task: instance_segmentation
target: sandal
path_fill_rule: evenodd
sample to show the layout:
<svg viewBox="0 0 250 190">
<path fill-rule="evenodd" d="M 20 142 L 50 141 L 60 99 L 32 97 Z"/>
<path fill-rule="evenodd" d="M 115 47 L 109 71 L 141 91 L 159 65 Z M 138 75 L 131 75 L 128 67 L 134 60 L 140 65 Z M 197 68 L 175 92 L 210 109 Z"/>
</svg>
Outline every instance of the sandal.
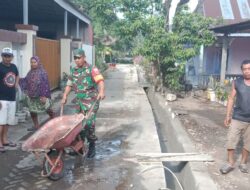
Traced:
<svg viewBox="0 0 250 190">
<path fill-rule="evenodd" d="M 248 173 L 249 172 L 248 169 L 247 164 L 240 164 L 239 166 L 239 170 L 243 173 Z"/>
<path fill-rule="evenodd" d="M 3 143 L 3 146 L 16 147 L 18 145 L 12 142 L 8 142 L 10 143 Z"/>
<path fill-rule="evenodd" d="M 234 168 L 230 163 L 226 163 L 220 168 L 220 172 L 223 174 L 226 174 L 233 170 Z"/>
<path fill-rule="evenodd" d="M 0 147 L 0 153 L 4 153 L 6 151 L 4 147 L 2 147 L 4 146 Z"/>
</svg>

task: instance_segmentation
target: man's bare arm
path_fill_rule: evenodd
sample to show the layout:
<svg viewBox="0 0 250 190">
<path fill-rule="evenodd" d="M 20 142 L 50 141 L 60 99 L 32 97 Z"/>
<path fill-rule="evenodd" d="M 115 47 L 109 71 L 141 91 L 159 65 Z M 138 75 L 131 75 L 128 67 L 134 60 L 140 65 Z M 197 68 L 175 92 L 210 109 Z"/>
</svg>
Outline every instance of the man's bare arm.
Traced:
<svg viewBox="0 0 250 190">
<path fill-rule="evenodd" d="M 20 77 L 18 76 L 16 77 L 15 88 L 18 88 L 19 82 Z"/>
<path fill-rule="evenodd" d="M 67 102 L 67 97 L 71 90 L 71 86 L 67 85 L 65 88 L 65 89 L 62 99 L 61 103 L 64 104 Z"/>
<path fill-rule="evenodd" d="M 100 81 L 98 84 L 98 92 L 99 90 L 98 97 L 97 98 L 102 100 L 103 99 L 105 98 L 105 91 L 104 93 L 105 89 L 104 81 Z"/>
<path fill-rule="evenodd" d="M 227 109 L 226 113 L 226 117 L 224 121 L 225 126 L 229 126 L 230 122 L 231 124 L 232 110 L 233 110 L 234 102 L 236 95 L 235 84 L 233 81 L 232 86 L 232 87 L 229 97 L 228 95 Z"/>
</svg>

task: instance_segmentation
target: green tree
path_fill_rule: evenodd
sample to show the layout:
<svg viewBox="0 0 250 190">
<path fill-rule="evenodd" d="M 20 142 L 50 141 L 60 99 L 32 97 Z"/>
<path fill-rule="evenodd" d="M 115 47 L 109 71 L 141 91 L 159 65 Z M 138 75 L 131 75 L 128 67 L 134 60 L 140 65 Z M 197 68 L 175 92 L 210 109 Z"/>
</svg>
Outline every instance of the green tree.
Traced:
<svg viewBox="0 0 250 190">
<path fill-rule="evenodd" d="M 105 40 L 109 37 L 111 36 L 115 36 L 114 31 L 115 24 L 118 20 L 117 13 L 117 7 L 119 7 L 119 1 L 113 0 L 71 0 L 78 8 L 91 17 L 94 31 L 94 41 L 96 52 L 96 63 L 99 68 L 105 68 L 105 64 L 103 65 L 105 57 L 104 55 L 106 46 L 103 42 Z"/>
<path fill-rule="evenodd" d="M 179 90 L 181 86 L 179 83 L 179 79 L 180 79 L 184 72 L 185 64 L 189 59 L 199 54 L 199 52 L 201 45 L 207 46 L 212 44 L 215 38 L 213 34 L 208 28 L 213 24 L 213 20 L 206 18 L 201 15 L 187 12 L 184 6 L 177 14 L 174 19 L 173 32 L 170 33 L 166 31 L 165 21 L 164 17 L 157 17 L 151 21 L 149 20 L 150 31 L 143 41 L 143 45 L 138 46 L 136 53 L 140 53 L 146 57 L 158 67 L 159 74 L 161 77 L 162 83 L 166 83 L 171 89 L 175 90 Z"/>
<path fill-rule="evenodd" d="M 133 52 L 133 55 L 142 55 L 155 65 L 158 70 L 162 80 L 162 84 L 164 82 L 171 88 L 175 89 L 175 90 L 180 88 L 178 81 L 184 70 L 185 63 L 191 58 L 199 54 L 199 50 L 202 45 L 207 46 L 213 43 L 215 38 L 209 28 L 213 23 L 212 19 L 206 18 L 198 14 L 188 12 L 186 7 L 179 8 L 174 19 L 173 30 L 171 33 L 167 32 L 168 19 L 166 18 L 169 11 L 169 4 L 162 4 L 161 0 L 83 0 L 72 0 L 82 9 L 90 15 L 94 24 L 95 39 L 96 49 L 101 52 L 104 50 L 105 46 L 98 41 L 105 35 L 105 31 L 117 39 L 115 44 L 109 47 L 116 52 L 120 51 L 126 54 Z M 118 17 L 118 13 L 123 17 Z"/>
<path fill-rule="evenodd" d="M 105 36 L 105 31 L 110 35 L 117 39 L 118 39 L 116 43 L 112 48 L 114 48 L 123 52 L 130 52 L 132 47 L 132 43 L 135 37 L 139 34 L 146 35 L 148 29 L 147 20 L 150 16 L 158 13 L 161 11 L 162 5 L 161 0 L 90 0 L 70 0 L 73 2 L 81 9 L 86 13 L 91 16 L 94 27 L 95 41 L 95 45 L 100 46 L 96 49 L 102 49 L 102 45 L 97 42 Z M 118 19 L 118 14 L 123 16 Z"/>
<path fill-rule="evenodd" d="M 196 55 L 198 55 L 200 50 L 201 45 L 208 46 L 213 44 L 215 39 L 215 37 L 209 27 L 216 22 L 212 18 L 207 18 L 199 14 L 195 13 L 191 13 L 187 12 L 187 8 L 183 7 L 176 15 L 174 18 L 173 27 L 173 33 L 174 33 L 178 34 L 179 38 L 178 39 L 178 44 L 180 44 L 180 50 L 176 52 L 177 54 L 178 59 L 182 61 L 188 60 Z"/>
<path fill-rule="evenodd" d="M 110 26 L 111 28 L 113 24 L 113 23 L 117 21 L 118 18 L 116 13 L 118 12 L 117 7 L 119 7 L 118 2 L 119 1 L 113 0 L 72 0 L 77 6 L 91 17 L 94 24 L 96 26 L 100 28 L 102 29 L 100 30 L 108 30 Z M 94 32 L 101 32 L 98 30 Z"/>
<path fill-rule="evenodd" d="M 148 19 L 154 15 L 159 14 L 160 10 L 161 12 L 162 4 L 160 0 L 120 0 L 120 6 L 119 11 L 123 14 L 123 18 L 119 20 L 120 21 L 116 23 L 116 33 L 118 37 L 119 35 L 120 42 L 127 48 L 125 49 L 130 49 L 134 46 L 132 44 L 135 38 L 139 35 L 145 36 L 149 32 L 148 27 Z"/>
</svg>

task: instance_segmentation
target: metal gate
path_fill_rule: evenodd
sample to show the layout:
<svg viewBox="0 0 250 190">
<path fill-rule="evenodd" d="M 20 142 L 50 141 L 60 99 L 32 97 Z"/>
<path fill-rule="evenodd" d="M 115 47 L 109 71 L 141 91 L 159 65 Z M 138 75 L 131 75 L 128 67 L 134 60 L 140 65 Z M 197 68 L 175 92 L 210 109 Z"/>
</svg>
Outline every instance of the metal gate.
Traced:
<svg viewBox="0 0 250 190">
<path fill-rule="evenodd" d="M 42 63 L 45 70 L 47 71 L 50 85 L 51 90 L 56 88 L 59 87 L 60 79 L 60 45 L 59 41 L 41 38 L 36 38 L 35 41 L 35 54 L 40 57 L 41 63 Z"/>
</svg>

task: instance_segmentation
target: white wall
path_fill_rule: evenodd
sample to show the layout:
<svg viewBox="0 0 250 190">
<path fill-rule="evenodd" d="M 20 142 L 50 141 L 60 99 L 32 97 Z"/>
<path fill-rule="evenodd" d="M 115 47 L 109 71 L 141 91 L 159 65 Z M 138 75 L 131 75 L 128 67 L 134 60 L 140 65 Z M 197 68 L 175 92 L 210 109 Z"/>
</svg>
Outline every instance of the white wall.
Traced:
<svg viewBox="0 0 250 190">
<path fill-rule="evenodd" d="M 63 76 L 63 72 L 67 73 L 68 75 L 70 71 L 71 53 L 71 39 L 69 39 L 65 38 L 67 39 L 62 39 L 60 40 L 61 56 L 61 77 Z"/>
<path fill-rule="evenodd" d="M 36 31 L 30 30 L 26 30 L 18 29 L 18 32 L 25 33 L 27 34 L 27 43 L 21 46 L 21 52 L 20 56 L 22 57 L 22 70 L 20 76 L 21 77 L 25 77 L 28 72 L 29 72 L 30 68 L 30 59 L 33 55 L 34 41 L 34 36 L 36 36 Z"/>
<path fill-rule="evenodd" d="M 228 66 L 227 70 L 227 74 L 242 74 L 241 68 L 241 64 L 243 60 L 248 59 L 250 59 L 249 48 L 250 50 L 250 38 L 237 38 L 233 40 L 229 48 Z"/>
<path fill-rule="evenodd" d="M 94 61 L 94 55 L 93 48 L 94 50 L 93 46 L 85 44 L 84 45 L 83 43 L 82 48 L 85 52 L 86 57 L 86 61 L 90 64 L 95 64 Z"/>
</svg>

